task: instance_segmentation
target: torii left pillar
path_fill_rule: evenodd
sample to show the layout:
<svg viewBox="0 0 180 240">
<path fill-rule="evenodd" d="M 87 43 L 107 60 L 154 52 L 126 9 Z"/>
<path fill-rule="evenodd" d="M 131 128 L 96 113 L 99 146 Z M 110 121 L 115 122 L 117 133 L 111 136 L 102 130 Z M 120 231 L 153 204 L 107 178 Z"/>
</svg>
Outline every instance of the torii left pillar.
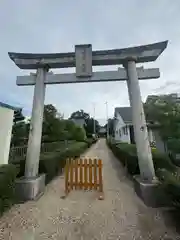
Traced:
<svg viewBox="0 0 180 240">
<path fill-rule="evenodd" d="M 33 106 L 31 119 L 29 136 L 27 153 L 25 171 L 25 177 L 28 178 L 37 177 L 38 175 L 39 165 L 39 161 L 41 146 L 42 127 L 43 119 L 44 106 L 45 92 L 45 83 L 44 85 L 47 70 L 40 67 L 37 71 L 36 81 L 34 91 Z"/>
<path fill-rule="evenodd" d="M 36 80 L 34 90 L 33 106 L 30 127 L 28 145 L 26 161 L 25 168 L 25 175 L 23 179 L 17 180 L 18 184 L 17 183 L 16 190 L 21 200 L 32 200 L 36 199 L 43 194 L 45 187 L 45 174 L 39 175 L 39 162 L 41 146 L 42 129 L 43 119 L 44 106 L 45 92 L 45 82 L 46 74 L 48 70 L 44 68 L 37 69 Z"/>
</svg>

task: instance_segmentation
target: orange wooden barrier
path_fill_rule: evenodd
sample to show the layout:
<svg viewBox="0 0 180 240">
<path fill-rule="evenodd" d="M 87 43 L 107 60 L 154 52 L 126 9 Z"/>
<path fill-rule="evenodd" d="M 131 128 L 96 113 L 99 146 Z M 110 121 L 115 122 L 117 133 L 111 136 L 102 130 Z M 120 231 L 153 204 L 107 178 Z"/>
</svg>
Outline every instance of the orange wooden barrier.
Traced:
<svg viewBox="0 0 180 240">
<path fill-rule="evenodd" d="M 103 189 L 102 168 L 102 160 L 93 159 L 89 159 L 85 158 L 86 159 L 68 159 L 66 160 L 65 173 L 65 191 L 66 195 L 73 189 L 96 190 L 100 193 L 99 199 L 103 199 Z"/>
</svg>

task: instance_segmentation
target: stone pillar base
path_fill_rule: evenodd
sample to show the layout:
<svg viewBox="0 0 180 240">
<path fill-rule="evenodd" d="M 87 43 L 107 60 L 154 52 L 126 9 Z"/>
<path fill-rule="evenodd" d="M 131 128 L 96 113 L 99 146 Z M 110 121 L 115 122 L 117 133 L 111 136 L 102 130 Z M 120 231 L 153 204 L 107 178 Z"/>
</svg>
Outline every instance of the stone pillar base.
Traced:
<svg viewBox="0 0 180 240">
<path fill-rule="evenodd" d="M 23 177 L 16 180 L 15 185 L 15 192 L 16 198 L 18 202 L 24 202 L 30 200 L 36 200 L 40 198 L 43 194 L 45 189 L 45 174 L 42 174 L 38 176 L 33 178 L 27 178 Z"/>
<path fill-rule="evenodd" d="M 140 176 L 134 176 L 133 178 L 135 191 L 136 193 L 143 201 L 147 206 L 156 208 L 159 207 L 167 207 L 168 205 L 168 201 L 167 197 L 164 192 L 162 188 L 162 187 L 158 181 L 156 182 L 148 183 L 150 182 L 143 182 L 140 178 Z"/>
</svg>

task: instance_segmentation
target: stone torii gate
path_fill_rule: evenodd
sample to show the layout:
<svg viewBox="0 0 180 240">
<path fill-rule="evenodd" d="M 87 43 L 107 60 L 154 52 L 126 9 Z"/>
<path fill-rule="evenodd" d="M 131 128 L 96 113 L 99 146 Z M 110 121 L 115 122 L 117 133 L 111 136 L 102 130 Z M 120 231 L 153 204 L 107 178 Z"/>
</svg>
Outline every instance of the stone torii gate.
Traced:
<svg viewBox="0 0 180 240">
<path fill-rule="evenodd" d="M 70 83 L 120 81 L 127 81 L 128 90 L 131 108 L 132 108 L 132 115 L 135 139 L 141 176 L 140 182 L 145 182 L 152 183 L 155 178 L 155 173 L 153 164 L 151 151 L 149 143 L 145 117 L 142 102 L 139 84 L 138 80 L 145 79 L 160 78 L 159 68 L 152 69 L 136 68 L 136 63 L 151 62 L 157 59 L 167 46 L 167 41 L 152 44 L 128 48 L 110 50 L 92 51 L 92 47 L 90 44 L 86 45 L 75 45 L 75 52 L 64 53 L 44 54 L 20 53 L 8 52 L 9 56 L 20 69 L 35 69 L 37 70 L 36 74 L 31 74 L 28 76 L 17 76 L 17 85 L 21 86 L 30 85 L 35 85 L 34 90 L 34 94 L 32 114 L 27 152 L 25 172 L 25 177 L 17 182 L 17 190 L 22 194 L 22 188 L 24 193 L 21 197 L 25 199 L 35 199 L 38 195 L 44 191 L 44 186 L 45 176 L 43 175 L 39 176 L 38 172 L 42 130 L 43 114 L 44 108 L 45 90 L 46 84 L 65 84 Z M 118 68 L 117 71 L 92 72 L 92 66 L 109 65 L 119 65 L 122 64 L 124 68 Z M 70 67 L 76 67 L 76 73 L 56 74 L 48 72 L 50 68 L 67 68 Z"/>
</svg>

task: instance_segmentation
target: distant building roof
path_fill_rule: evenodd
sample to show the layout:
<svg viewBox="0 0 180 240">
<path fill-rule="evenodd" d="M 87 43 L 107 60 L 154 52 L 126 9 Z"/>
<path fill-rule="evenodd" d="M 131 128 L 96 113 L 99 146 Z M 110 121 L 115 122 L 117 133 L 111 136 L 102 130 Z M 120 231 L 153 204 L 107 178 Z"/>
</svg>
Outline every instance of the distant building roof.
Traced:
<svg viewBox="0 0 180 240">
<path fill-rule="evenodd" d="M 0 107 L 7 108 L 15 111 L 20 109 L 20 108 L 12 106 L 8 104 L 1 102 L 0 103 Z"/>
<path fill-rule="evenodd" d="M 117 113 L 120 115 L 125 123 L 130 122 L 132 122 L 132 116 L 131 107 L 118 107 L 116 108 L 115 109 L 115 118 L 117 115 Z"/>
<path fill-rule="evenodd" d="M 118 107 L 116 108 L 115 109 L 115 118 L 117 115 L 117 113 L 121 116 L 125 124 L 126 123 L 132 123 L 132 114 L 131 107 Z M 151 123 L 151 120 L 149 119 L 147 119 L 148 123 Z"/>
</svg>

